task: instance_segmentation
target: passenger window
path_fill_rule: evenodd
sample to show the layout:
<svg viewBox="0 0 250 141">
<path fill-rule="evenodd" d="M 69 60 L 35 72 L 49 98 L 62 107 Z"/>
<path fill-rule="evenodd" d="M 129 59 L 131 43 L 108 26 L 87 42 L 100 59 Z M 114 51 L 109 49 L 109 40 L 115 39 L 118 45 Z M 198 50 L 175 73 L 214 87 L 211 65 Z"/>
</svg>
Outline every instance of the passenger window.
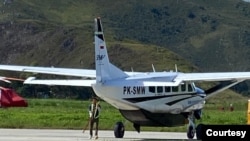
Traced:
<svg viewBox="0 0 250 141">
<path fill-rule="evenodd" d="M 171 92 L 171 87 L 166 86 L 165 88 L 165 92 Z"/>
<path fill-rule="evenodd" d="M 150 86 L 149 88 L 149 92 L 155 93 L 155 87 L 154 86 Z"/>
<path fill-rule="evenodd" d="M 178 86 L 174 86 L 173 88 L 172 86 L 172 92 L 178 92 Z"/>
<path fill-rule="evenodd" d="M 162 93 L 163 91 L 163 87 L 159 86 L 157 88 L 157 93 Z"/>
</svg>

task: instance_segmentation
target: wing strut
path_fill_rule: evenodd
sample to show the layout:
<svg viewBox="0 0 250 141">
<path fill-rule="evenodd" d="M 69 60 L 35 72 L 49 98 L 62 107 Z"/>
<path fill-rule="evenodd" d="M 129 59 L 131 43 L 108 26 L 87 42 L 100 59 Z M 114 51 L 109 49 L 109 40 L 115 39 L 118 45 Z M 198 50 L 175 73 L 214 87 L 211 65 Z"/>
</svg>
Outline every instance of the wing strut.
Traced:
<svg viewBox="0 0 250 141">
<path fill-rule="evenodd" d="M 205 91 L 206 95 L 207 95 L 206 98 L 206 99 L 214 95 L 218 94 L 218 93 L 227 89 L 245 80 L 243 79 L 244 80 L 230 81 L 224 81 L 217 85 Z"/>
</svg>

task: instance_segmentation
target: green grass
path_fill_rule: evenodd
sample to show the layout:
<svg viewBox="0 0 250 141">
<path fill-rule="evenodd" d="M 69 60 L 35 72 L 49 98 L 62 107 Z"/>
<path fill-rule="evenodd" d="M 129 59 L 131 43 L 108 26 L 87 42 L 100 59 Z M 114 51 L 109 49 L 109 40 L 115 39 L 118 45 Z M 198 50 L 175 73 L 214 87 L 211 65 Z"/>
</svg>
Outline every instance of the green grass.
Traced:
<svg viewBox="0 0 250 141">
<path fill-rule="evenodd" d="M 0 110 L 0 118 L 2 122 L 0 122 L 0 128 L 27 128 L 50 129 L 83 129 L 87 123 L 88 119 L 88 111 L 87 109 L 90 101 L 67 100 L 51 99 L 28 99 L 29 106 L 26 108 L 9 108 Z M 226 106 L 228 104 L 225 104 L 225 110 L 221 112 L 220 107 L 224 104 L 220 103 L 213 103 L 213 101 L 209 101 L 203 111 L 203 116 L 202 120 L 196 122 L 198 123 L 211 124 L 247 124 L 247 100 L 241 99 L 240 100 L 234 101 L 235 109 L 234 111 L 230 111 Z M 117 109 L 113 107 L 105 102 L 101 102 L 102 110 L 100 121 L 100 130 L 113 130 L 114 124 L 118 121 L 122 121 L 125 125 L 126 130 L 134 130 L 132 124 L 128 121 L 124 119 Z M 184 126 L 174 127 L 142 127 L 141 131 L 169 131 L 176 132 L 178 131 L 185 132 L 187 128 L 185 124 Z"/>
<path fill-rule="evenodd" d="M 88 112 L 87 108 L 88 108 L 89 101 L 64 100 L 52 99 L 54 100 L 48 99 L 28 99 L 29 106 L 26 108 L 13 108 L 1 109 L 0 114 L 1 119 L 5 121 L 0 123 L 0 127 L 5 128 L 44 128 L 65 129 L 82 129 L 86 125 L 88 118 Z M 108 124 L 101 124 L 101 129 L 107 129 L 112 128 L 113 125 L 112 120 L 121 120 L 122 118 L 118 111 L 109 105 L 103 102 L 102 106 L 104 110 L 103 111 L 102 117 L 101 121 Z M 112 112 L 112 116 L 108 115 Z"/>
</svg>

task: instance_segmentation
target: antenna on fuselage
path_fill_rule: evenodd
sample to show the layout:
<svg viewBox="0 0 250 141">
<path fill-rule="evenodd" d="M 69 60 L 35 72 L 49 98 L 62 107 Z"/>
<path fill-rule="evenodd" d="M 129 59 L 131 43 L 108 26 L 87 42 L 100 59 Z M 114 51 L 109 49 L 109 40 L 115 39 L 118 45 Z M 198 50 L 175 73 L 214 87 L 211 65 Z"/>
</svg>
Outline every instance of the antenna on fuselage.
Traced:
<svg viewBox="0 0 250 141">
<path fill-rule="evenodd" d="M 155 72 L 155 69 L 153 63 L 152 66 L 153 72 Z"/>
<path fill-rule="evenodd" d="M 132 66 L 131 69 L 132 75 L 134 75 L 134 71 Z"/>
<path fill-rule="evenodd" d="M 178 72 L 178 69 L 176 63 L 175 66 L 175 71 Z"/>
</svg>

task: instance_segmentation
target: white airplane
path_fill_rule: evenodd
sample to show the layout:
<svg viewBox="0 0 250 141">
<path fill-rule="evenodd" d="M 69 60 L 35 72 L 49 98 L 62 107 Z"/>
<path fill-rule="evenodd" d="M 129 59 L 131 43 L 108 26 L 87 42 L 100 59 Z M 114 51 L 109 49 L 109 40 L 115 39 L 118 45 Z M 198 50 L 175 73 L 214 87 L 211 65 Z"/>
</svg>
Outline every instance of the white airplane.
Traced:
<svg viewBox="0 0 250 141">
<path fill-rule="evenodd" d="M 110 63 L 104 38 L 103 30 L 100 18 L 95 18 L 95 32 L 94 36 L 95 42 L 95 56 L 96 70 L 84 69 L 41 67 L 22 66 L 10 65 L 0 65 L 0 70 L 27 72 L 81 77 L 81 79 L 57 80 L 37 80 L 33 77 L 26 79 L 24 84 L 64 85 L 65 86 L 83 86 L 92 87 L 97 96 L 98 96 L 118 109 L 123 116 L 128 120 L 133 123 L 135 130 L 140 132 L 140 126 L 154 126 L 169 127 L 185 125 L 185 121 L 188 120 L 187 133 L 187 138 L 192 138 L 196 135 L 198 139 L 201 137 L 201 125 L 196 126 L 194 121 L 201 118 L 201 111 L 205 104 L 206 99 L 241 82 L 250 78 L 250 72 L 231 72 L 197 73 L 165 72 L 127 72 L 123 71 L 114 65 Z M 197 87 L 194 83 L 197 82 L 207 82 L 205 81 L 216 82 L 224 82 L 207 90 L 203 90 Z M 125 129 L 124 126 L 121 122 L 117 122 L 114 131 L 116 138 L 123 138 Z"/>
</svg>

